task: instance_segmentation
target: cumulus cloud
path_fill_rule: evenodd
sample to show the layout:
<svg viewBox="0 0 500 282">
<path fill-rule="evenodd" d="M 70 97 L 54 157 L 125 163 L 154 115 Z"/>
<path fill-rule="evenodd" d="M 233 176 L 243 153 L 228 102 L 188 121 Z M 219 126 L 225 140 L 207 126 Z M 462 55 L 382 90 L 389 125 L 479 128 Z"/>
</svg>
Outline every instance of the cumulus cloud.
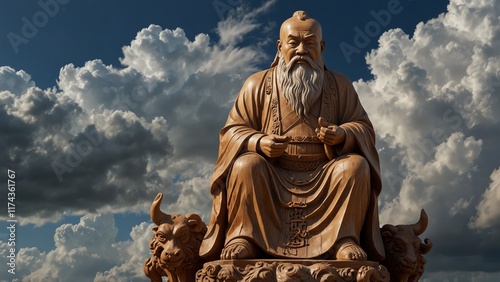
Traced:
<svg viewBox="0 0 500 282">
<path fill-rule="evenodd" d="M 54 239 L 56 248 L 45 255 L 44 260 L 40 267 L 23 278 L 23 281 L 67 281 L 75 279 L 83 281 L 90 281 L 94 278 L 96 270 L 103 270 L 111 268 L 116 263 L 119 252 L 113 245 L 117 231 L 111 214 L 102 215 L 86 216 L 82 217 L 79 223 L 74 225 L 70 224 L 65 224 L 57 228 L 55 232 Z M 37 257 L 31 257 L 25 251 L 26 259 L 36 261 Z"/>
<path fill-rule="evenodd" d="M 368 81 L 360 80 L 354 83 L 376 129 L 382 169 L 384 188 L 380 200 L 382 223 L 411 223 L 417 221 L 420 208 L 425 208 L 431 219 L 426 235 L 437 242 L 428 259 L 430 271 L 443 268 L 461 270 L 464 265 L 476 270 L 493 271 L 497 255 L 493 250 L 500 250 L 500 244 L 494 239 L 500 232 L 498 209 L 493 204 L 498 197 L 498 145 L 500 141 L 498 130 L 499 123 L 500 67 L 500 3 L 496 1 L 471 1 L 451 0 L 447 12 L 425 23 L 419 23 L 411 37 L 399 29 L 389 30 L 380 37 L 378 47 L 370 52 L 366 58 L 374 78 Z M 461 261 L 454 264 L 438 259 L 447 256 L 461 257 Z M 460 239 L 450 239 L 450 230 L 455 234 L 461 234 Z M 466 250 L 457 250 L 456 245 L 473 246 Z M 479 231 L 490 226 L 489 233 Z M 490 174 L 492 183 L 488 182 Z"/>
<path fill-rule="evenodd" d="M 28 248 L 22 248 L 17 252 L 16 275 L 17 281 L 144 281 L 143 263 L 150 255 L 149 246 L 149 240 L 153 234 L 151 230 L 153 225 L 144 222 L 132 228 L 130 234 L 131 240 L 116 242 L 117 229 L 112 214 L 100 214 L 98 215 L 84 215 L 77 224 L 65 224 L 57 228 L 54 235 L 55 248 L 47 253 L 39 251 L 36 247 Z M 6 250 L 8 250 L 6 243 L 1 242 L 1 261 L 5 266 L 7 255 Z"/>
<path fill-rule="evenodd" d="M 3 91 L 7 91 L 13 93 L 21 93 L 25 91 L 30 87 L 35 85 L 33 81 L 31 81 L 31 76 L 25 72 L 21 70 L 17 71 L 10 67 L 2 67 L 0 70 L 0 89 Z"/>
<path fill-rule="evenodd" d="M 500 223 L 500 208 L 498 204 L 500 201 L 500 168 L 495 169 L 490 176 L 491 182 L 489 186 L 483 194 L 480 203 L 476 206 L 477 212 L 477 217 L 473 218 L 470 226 L 474 228 L 483 229 L 490 227 L 497 227 Z"/>
<path fill-rule="evenodd" d="M 152 231 L 153 224 L 149 224 L 144 222 L 134 227 L 133 226 L 130 236 L 132 240 L 116 243 L 115 245 L 119 252 L 119 260 L 117 264 L 108 270 L 101 272 L 97 272 L 94 280 L 95 282 L 102 281 L 143 281 L 145 276 L 143 270 L 143 265 L 146 259 L 151 256 L 149 248 L 149 242 L 153 233 Z"/>
<path fill-rule="evenodd" d="M 212 39 L 206 34 L 198 34 L 192 39 L 188 38 L 182 28 L 164 29 L 154 24 L 138 32 L 129 45 L 123 47 L 122 67 L 107 65 L 98 59 L 86 62 L 83 66 L 68 65 L 62 66 L 56 88 L 39 89 L 26 72 L 8 67 L 0 67 L 0 141 L 4 149 L 0 154 L 1 168 L 16 170 L 18 186 L 24 188 L 17 191 L 18 214 L 23 216 L 21 223 L 43 224 L 50 221 L 57 221 L 67 215 L 82 215 L 89 212 L 120 212 L 147 209 L 154 196 L 161 191 L 166 193 L 165 205 L 185 211 L 196 202 L 200 213 L 208 214 L 210 202 L 208 183 L 217 154 L 218 130 L 223 126 L 229 108 L 244 80 L 266 56 L 259 45 L 241 46 L 241 39 L 260 26 L 256 19 L 270 8 L 274 2 L 266 3 L 253 11 L 239 6 L 216 30 L 218 38 Z M 226 40 L 233 35 L 234 27 L 242 37 L 238 40 Z"/>
</svg>

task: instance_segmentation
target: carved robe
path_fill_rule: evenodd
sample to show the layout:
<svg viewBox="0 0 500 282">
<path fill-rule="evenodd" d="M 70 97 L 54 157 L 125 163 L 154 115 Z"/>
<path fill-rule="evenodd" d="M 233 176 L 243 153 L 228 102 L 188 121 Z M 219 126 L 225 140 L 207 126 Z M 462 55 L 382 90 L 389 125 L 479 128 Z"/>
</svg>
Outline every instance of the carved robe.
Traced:
<svg viewBox="0 0 500 282">
<path fill-rule="evenodd" d="M 377 197 L 381 189 L 378 155 L 375 146 L 375 135 L 370 121 L 359 101 L 357 94 L 348 79 L 336 72 L 325 70 L 325 79 L 321 96 L 311 110 L 308 118 L 301 118 L 289 108 L 284 97 L 279 93 L 275 67 L 253 75 L 246 81 L 235 102 L 225 126 L 221 131 L 219 154 L 211 184 L 213 203 L 212 212 L 207 234 L 200 249 L 200 255 L 206 259 L 218 259 L 223 246 L 235 238 L 242 237 L 254 242 L 258 247 L 274 257 L 301 258 L 332 257 L 330 251 L 337 240 L 346 237 L 353 238 L 367 253 L 369 259 L 379 261 L 385 256 L 379 229 Z M 271 159 L 256 153 L 257 142 L 262 136 L 271 134 L 291 136 L 291 140 L 284 155 L 278 158 Z M 346 132 L 345 142 L 336 146 L 324 145 L 316 136 L 314 129 L 319 127 L 317 119 L 320 115 L 331 123 L 341 126 Z"/>
</svg>

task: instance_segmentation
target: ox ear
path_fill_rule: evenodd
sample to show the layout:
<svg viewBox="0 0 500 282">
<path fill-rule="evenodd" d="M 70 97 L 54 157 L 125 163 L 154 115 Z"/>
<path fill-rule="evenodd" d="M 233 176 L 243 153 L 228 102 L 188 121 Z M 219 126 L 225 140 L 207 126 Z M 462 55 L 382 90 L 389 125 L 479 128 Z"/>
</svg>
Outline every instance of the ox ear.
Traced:
<svg viewBox="0 0 500 282">
<path fill-rule="evenodd" d="M 201 231 L 202 229 L 203 224 L 204 224 L 199 215 L 195 214 L 187 214 L 186 217 L 188 225 L 193 232 L 197 233 Z"/>
<path fill-rule="evenodd" d="M 381 229 L 381 234 L 384 241 L 384 242 L 387 241 L 393 240 L 392 239 L 398 231 L 397 227 L 393 225 L 389 224 L 385 224 Z"/>
<path fill-rule="evenodd" d="M 419 250 L 420 254 L 427 254 L 433 246 L 433 245 L 430 239 L 426 238 L 423 243 L 420 244 L 420 246 Z"/>
<path fill-rule="evenodd" d="M 386 224 L 381 228 L 381 232 L 384 233 L 386 233 L 388 235 L 392 235 L 396 234 L 398 230 L 397 227 L 391 224 Z"/>
</svg>

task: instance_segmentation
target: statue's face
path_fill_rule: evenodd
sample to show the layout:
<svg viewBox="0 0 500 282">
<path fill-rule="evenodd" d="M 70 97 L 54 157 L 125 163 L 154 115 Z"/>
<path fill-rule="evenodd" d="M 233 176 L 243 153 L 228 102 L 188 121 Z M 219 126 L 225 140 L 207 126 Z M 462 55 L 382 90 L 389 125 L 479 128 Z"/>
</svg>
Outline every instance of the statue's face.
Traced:
<svg viewBox="0 0 500 282">
<path fill-rule="evenodd" d="M 294 56 L 309 56 L 314 62 L 319 63 L 321 58 L 324 47 L 324 42 L 322 39 L 321 28 L 318 23 L 311 20 L 302 21 L 298 20 L 288 20 L 282 26 L 280 32 L 280 39 L 277 43 L 278 51 L 281 52 L 287 65 Z M 303 64 L 307 62 L 303 61 Z M 297 62 L 301 63 L 301 61 Z"/>
</svg>

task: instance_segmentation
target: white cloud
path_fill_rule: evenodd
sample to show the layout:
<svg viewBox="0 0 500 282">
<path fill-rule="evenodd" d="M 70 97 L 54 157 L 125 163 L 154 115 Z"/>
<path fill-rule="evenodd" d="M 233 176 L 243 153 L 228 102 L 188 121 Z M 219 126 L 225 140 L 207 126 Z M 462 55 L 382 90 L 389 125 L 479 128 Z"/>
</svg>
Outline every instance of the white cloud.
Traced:
<svg viewBox="0 0 500 282">
<path fill-rule="evenodd" d="M 472 136 L 465 138 L 464 134 L 455 132 L 451 134 L 447 140 L 436 147 L 435 161 L 428 166 L 424 168 L 423 175 L 429 178 L 436 172 L 445 174 L 445 170 L 456 173 L 460 176 L 472 170 L 474 163 L 481 151 L 482 140 L 476 140 Z"/>
<path fill-rule="evenodd" d="M 211 210 L 212 201 L 211 197 L 207 197 L 206 194 L 205 187 L 209 187 L 210 177 L 193 177 L 176 184 L 181 192 L 176 202 L 165 208 L 165 212 L 184 214 L 193 213 L 197 213 L 202 216 L 202 220 L 208 223 L 210 214 L 207 211 Z M 210 175 L 210 170 L 206 175 Z"/>
<path fill-rule="evenodd" d="M 467 200 L 463 198 L 458 199 L 453 205 L 450 210 L 449 212 L 452 216 L 457 214 L 458 213 L 462 210 L 466 210 L 469 206 L 471 202 L 473 199 L 473 197 Z"/>
<path fill-rule="evenodd" d="M 451 0 L 448 12 L 426 23 L 419 23 L 412 38 L 399 29 L 390 30 L 381 36 L 378 48 L 367 54 L 367 61 L 375 79 L 368 81 L 358 81 L 354 83 L 375 126 L 380 142 L 380 150 L 386 187 L 394 183 L 402 186 L 400 192 L 389 186 L 393 199 L 389 204 L 383 202 L 383 221 L 410 220 L 414 212 L 439 200 L 432 198 L 440 193 L 436 185 L 444 185 L 442 189 L 454 189 L 457 193 L 451 195 L 454 204 L 460 199 L 470 199 L 466 187 L 467 179 L 480 177 L 483 168 L 480 156 L 485 148 L 489 151 L 491 139 L 499 138 L 493 131 L 482 131 L 479 126 L 489 126 L 493 130 L 500 120 L 493 109 L 498 108 L 500 104 L 493 93 L 500 94 L 498 84 L 492 83 L 500 66 L 498 47 L 500 43 L 491 33 L 500 35 L 500 31 L 494 24 L 493 18 L 499 13 L 499 5 L 495 2 L 473 1 L 469 4 Z M 477 65 L 488 65 L 487 70 L 476 71 Z M 396 176 L 396 182 L 387 179 L 389 175 Z M 398 205 L 398 213 L 393 209 Z M 488 48 L 489 54 L 483 53 Z"/>
<path fill-rule="evenodd" d="M 272 0 L 270 1 L 266 1 L 262 6 L 257 8 L 258 9 L 250 10 L 247 6 L 241 5 L 232 11 L 227 19 L 218 23 L 216 30 L 220 37 L 220 44 L 225 45 L 235 45 L 241 42 L 246 34 L 263 25 L 255 20 L 258 16 L 269 11 L 269 10 L 276 2 L 276 0 Z"/>
<path fill-rule="evenodd" d="M 381 223 L 405 224 L 417 221 L 420 209 L 425 208 L 429 216 L 429 226 L 425 236 L 433 240 L 435 246 L 428 257 L 430 271 L 444 268 L 460 270 L 465 261 L 451 265 L 439 258 L 457 256 L 480 258 L 467 262 L 471 269 L 493 271 L 496 253 L 489 250 L 500 248 L 495 236 L 500 233 L 500 225 L 493 223 L 500 219 L 497 209 L 493 208 L 499 181 L 496 173 L 492 174 L 492 183 L 485 181 L 493 170 L 498 167 L 500 137 L 498 130 L 500 119 L 500 74 L 500 3 L 496 1 L 469 1 L 451 0 L 447 12 L 425 23 L 418 24 L 413 35 L 409 36 L 399 29 L 389 30 L 380 37 L 378 48 L 371 51 L 366 58 L 375 79 L 367 81 L 358 80 L 354 84 L 377 132 L 384 187 L 379 201 L 381 208 Z M 479 242 L 474 250 L 460 252 L 455 246 L 473 244 Z M 456 234 L 461 234 L 460 239 L 450 239 L 450 229 Z M 486 226 L 490 226 L 489 233 L 480 231 Z M 469 227 L 476 227 L 480 232 L 472 232 Z M 480 264 L 479 260 L 493 263 Z M 471 216 L 475 220 L 468 225 Z"/>
<path fill-rule="evenodd" d="M 34 82 L 31 80 L 31 76 L 25 72 L 21 70 L 16 72 L 13 68 L 6 66 L 0 66 L 0 87 L 1 91 L 7 91 L 11 93 L 22 93 L 26 91 L 30 87 L 34 86 Z"/>
<path fill-rule="evenodd" d="M 21 281 L 28 281 L 32 282 L 41 281 L 144 281 L 143 264 L 150 255 L 149 246 L 149 240 L 153 234 L 151 230 L 153 224 L 143 222 L 132 228 L 130 235 L 132 240 L 116 242 L 117 229 L 112 214 L 107 214 L 83 216 L 78 224 L 65 224 L 57 228 L 54 235 L 55 248 L 48 253 L 40 252 L 36 247 L 18 249 L 15 275 L 4 272 L 0 275 L 0 280 L 5 279 L 17 278 Z M 5 266 L 7 255 L 7 244 L 0 241 L 1 253 L 1 261 Z"/>
<path fill-rule="evenodd" d="M 81 218 L 79 223 L 74 225 L 70 224 L 65 224 L 57 228 L 54 235 L 55 249 L 46 254 L 41 254 L 34 250 L 20 249 L 19 256 L 23 253 L 24 259 L 25 267 L 33 271 L 21 279 L 25 281 L 90 281 L 94 278 L 96 271 L 110 269 L 120 258 L 118 250 L 114 246 L 115 239 L 117 231 L 112 215 L 108 214 L 106 215 L 97 215 L 85 216 Z"/>
<path fill-rule="evenodd" d="M 115 266 L 108 270 L 97 273 L 94 280 L 95 282 L 102 281 L 142 281 L 145 279 L 145 275 L 143 271 L 143 265 L 146 259 L 150 256 L 149 241 L 153 233 L 152 230 L 153 224 L 149 224 L 144 222 L 132 228 L 130 235 L 133 240 L 124 242 L 116 243 L 115 245 L 119 252 L 119 257 L 121 258 Z"/>
<path fill-rule="evenodd" d="M 500 199 L 500 168 L 496 168 L 490 175 L 491 182 L 489 186 L 482 196 L 481 201 L 476 208 L 477 212 L 477 216 L 471 221 L 470 226 L 477 229 L 484 229 L 490 227 L 498 227 L 500 224 L 500 205 L 499 207 Z"/>
</svg>

